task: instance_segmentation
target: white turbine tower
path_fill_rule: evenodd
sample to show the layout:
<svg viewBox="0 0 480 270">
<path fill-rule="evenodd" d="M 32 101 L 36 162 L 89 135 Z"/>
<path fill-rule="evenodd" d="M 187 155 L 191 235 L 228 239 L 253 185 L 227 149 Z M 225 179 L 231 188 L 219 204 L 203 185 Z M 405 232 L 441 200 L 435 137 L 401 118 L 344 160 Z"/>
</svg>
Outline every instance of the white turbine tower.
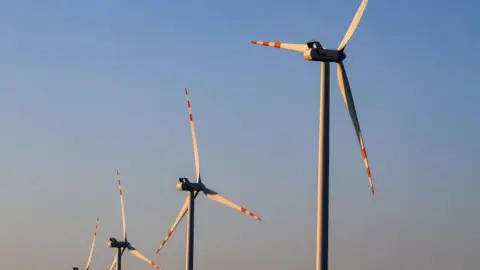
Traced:
<svg viewBox="0 0 480 270">
<path fill-rule="evenodd" d="M 305 44 L 291 44 L 278 42 L 256 41 L 252 41 L 253 44 L 266 46 L 299 52 L 303 54 L 305 60 L 312 61 L 318 61 L 322 63 L 321 76 L 320 107 L 319 140 L 318 165 L 318 183 L 317 206 L 317 237 L 316 270 L 328 270 L 328 235 L 329 203 L 329 126 L 330 100 L 330 63 L 335 62 L 337 66 L 337 73 L 339 86 L 354 126 L 356 132 L 362 155 L 364 161 L 372 195 L 374 195 L 374 188 L 364 142 L 353 100 L 353 98 L 343 62 L 346 57 L 344 50 L 348 42 L 352 36 L 360 21 L 369 0 L 363 0 L 352 22 L 339 46 L 337 50 L 326 49 L 317 41 L 312 41 Z"/>
</svg>

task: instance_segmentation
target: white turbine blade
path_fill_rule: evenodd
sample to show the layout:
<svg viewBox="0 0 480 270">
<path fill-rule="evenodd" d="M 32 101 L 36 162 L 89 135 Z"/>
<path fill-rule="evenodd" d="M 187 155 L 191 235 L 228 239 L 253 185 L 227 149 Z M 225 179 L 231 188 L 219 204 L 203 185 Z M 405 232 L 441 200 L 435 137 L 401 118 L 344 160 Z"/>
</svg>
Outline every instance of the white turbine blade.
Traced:
<svg viewBox="0 0 480 270">
<path fill-rule="evenodd" d="M 91 262 L 92 257 L 94 249 L 94 248 L 96 237 L 98 230 L 99 223 L 99 219 L 97 216 L 96 223 L 96 228 L 94 233 L 91 247 L 88 259 L 85 270 L 89 270 L 89 266 Z"/>
<path fill-rule="evenodd" d="M 261 218 L 244 208 L 236 204 L 212 190 L 205 187 L 203 190 L 207 196 L 209 198 L 220 203 L 237 210 L 252 217 L 252 218 L 260 221 L 262 219 Z"/>
<path fill-rule="evenodd" d="M 363 15 L 365 9 L 368 2 L 368 0 L 363 0 L 360 5 L 348 29 L 343 39 L 338 48 L 339 51 L 344 49 L 350 39 L 353 35 Z"/>
<path fill-rule="evenodd" d="M 173 225 L 169 231 L 167 235 L 164 239 L 160 246 L 156 251 L 155 253 L 158 254 L 159 252 L 167 242 L 170 237 L 188 210 L 189 202 L 189 198 L 187 197 L 183 206 Z"/>
<path fill-rule="evenodd" d="M 121 184 L 120 175 L 118 170 L 117 169 L 117 173 L 118 187 L 120 196 L 121 208 L 122 219 L 123 231 L 124 241 L 127 241 L 126 224 L 126 220 L 124 206 L 123 192 Z"/>
<path fill-rule="evenodd" d="M 115 253 L 115 256 L 113 261 L 110 267 L 110 270 L 113 270 L 115 268 L 117 261 L 117 253 Z"/>
<path fill-rule="evenodd" d="M 198 150 L 197 140 L 195 131 L 195 127 L 194 123 L 193 116 L 190 99 L 188 94 L 188 90 L 185 88 L 186 99 L 188 108 L 189 117 L 191 129 L 193 145 L 194 155 L 196 174 L 196 178 L 197 182 L 201 182 L 200 173 L 199 155 Z"/>
<path fill-rule="evenodd" d="M 189 204 L 189 200 L 188 195 L 179 214 L 173 225 L 169 231 L 167 235 L 164 239 L 162 243 L 158 249 L 156 250 L 156 254 L 158 254 L 163 247 L 167 242 L 180 222 L 183 218 L 188 210 Z M 198 194 L 198 192 L 194 192 L 194 197 L 195 199 Z"/>
<path fill-rule="evenodd" d="M 375 193 L 372 178 L 369 164 L 366 151 L 364 142 L 357 115 L 354 103 L 353 98 L 348 80 L 345 68 L 342 62 L 337 63 L 337 73 L 339 86 L 345 102 L 350 114 L 357 136 L 360 146 L 363 158 L 365 165 L 371 191 L 372 195 Z"/>
<path fill-rule="evenodd" d="M 132 246 L 131 245 L 128 249 L 131 254 L 146 262 L 155 268 L 155 269 L 160 270 L 160 267 L 155 264 L 154 262 L 147 258 L 145 256 Z"/>
<path fill-rule="evenodd" d="M 298 52 L 302 52 L 302 53 L 308 50 L 309 50 L 308 45 L 306 44 L 293 44 L 277 42 L 259 41 L 251 41 L 251 43 L 257 45 L 261 45 L 271 47 L 284 49 Z"/>
<path fill-rule="evenodd" d="M 113 270 L 115 268 L 117 261 L 118 257 L 117 259 L 118 253 L 117 253 L 118 251 L 115 252 L 115 257 L 110 267 L 110 270 Z M 125 250 L 125 247 L 121 252 L 122 256 Z"/>
</svg>

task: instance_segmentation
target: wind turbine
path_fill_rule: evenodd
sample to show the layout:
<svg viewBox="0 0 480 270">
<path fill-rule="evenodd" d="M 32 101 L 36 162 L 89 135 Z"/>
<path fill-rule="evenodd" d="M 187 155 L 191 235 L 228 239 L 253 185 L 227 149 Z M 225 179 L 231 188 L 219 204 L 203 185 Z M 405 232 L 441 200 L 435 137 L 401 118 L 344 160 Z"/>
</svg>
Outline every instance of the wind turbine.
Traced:
<svg viewBox="0 0 480 270">
<path fill-rule="evenodd" d="M 91 247 L 87 263 L 85 269 L 85 270 L 89 270 L 89 268 L 91 261 L 94 249 L 94 248 L 96 237 L 98 230 L 99 223 L 99 219 L 97 216 L 96 222 L 96 226 L 95 231 L 93 235 L 93 238 Z M 79 268 L 77 267 L 73 267 L 73 270 L 79 270 Z"/>
<path fill-rule="evenodd" d="M 127 240 L 126 225 L 126 221 L 124 207 L 123 192 L 121 184 L 119 171 L 117 170 L 118 187 L 120 195 L 121 208 L 123 229 L 123 237 L 124 241 L 119 241 L 114 238 L 110 238 L 107 245 L 112 248 L 117 248 L 117 253 L 111 265 L 110 270 L 114 269 L 115 265 L 117 265 L 117 270 L 121 270 L 121 260 L 123 253 L 126 249 L 133 255 L 146 262 L 155 268 L 155 269 L 160 270 L 160 267 L 155 264 L 154 262 L 147 258 L 138 250 L 131 245 Z"/>
<path fill-rule="evenodd" d="M 193 270 L 193 256 L 194 248 L 193 250 L 194 238 L 194 215 L 195 199 L 199 192 L 203 192 L 209 199 L 213 200 L 232 208 L 252 217 L 260 222 L 261 218 L 244 208 L 232 202 L 211 189 L 207 188 L 200 178 L 200 170 L 198 148 L 192 111 L 189 96 L 186 88 L 185 92 L 189 115 L 193 144 L 194 156 L 197 182 L 195 183 L 190 182 L 187 178 L 179 178 L 179 184 L 177 184 L 177 189 L 181 191 L 187 191 L 189 193 L 178 216 L 169 232 L 156 252 L 157 255 L 163 246 L 164 246 L 183 217 L 188 210 L 187 236 L 186 259 L 186 270 Z"/>
<path fill-rule="evenodd" d="M 328 49 L 324 48 L 318 41 L 312 41 L 305 44 L 293 44 L 276 42 L 258 41 L 252 41 L 253 44 L 279 48 L 303 53 L 304 59 L 310 61 L 317 61 L 322 62 L 321 75 L 320 108 L 319 139 L 318 166 L 318 183 L 317 206 L 317 235 L 316 270 L 328 270 L 328 230 L 329 208 L 329 141 L 330 79 L 330 63 L 335 62 L 337 66 L 337 73 L 339 86 L 354 126 L 360 146 L 367 174 L 372 195 L 374 195 L 374 188 L 364 142 L 353 100 L 353 98 L 343 62 L 346 57 L 344 50 L 348 42 L 352 36 L 360 21 L 369 0 L 363 0 L 355 15 L 352 22 L 339 46 L 336 50 Z"/>
</svg>

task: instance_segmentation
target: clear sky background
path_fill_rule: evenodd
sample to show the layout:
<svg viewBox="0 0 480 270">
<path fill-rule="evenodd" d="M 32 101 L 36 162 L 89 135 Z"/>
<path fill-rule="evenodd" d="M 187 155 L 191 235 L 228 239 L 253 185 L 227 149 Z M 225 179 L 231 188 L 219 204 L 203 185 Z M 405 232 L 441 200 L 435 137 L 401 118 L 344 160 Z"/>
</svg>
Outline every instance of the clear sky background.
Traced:
<svg viewBox="0 0 480 270">
<path fill-rule="evenodd" d="M 173 222 L 186 195 L 174 189 L 179 175 L 194 178 L 192 144 L 183 88 L 189 88 L 196 121 L 203 180 L 214 189 L 263 217 L 261 223 L 201 196 L 197 197 L 196 242 L 196 269 L 313 269 L 315 264 L 315 229 L 319 86 L 319 64 L 306 62 L 300 54 L 251 45 L 253 39 L 302 43 L 314 38 L 336 49 L 361 1 L 357 0 L 273 1 L 52 1 L 0 1 L 0 184 L 0 243 L 0 269 L 69 269 L 76 265 L 82 269 L 87 257 L 97 214 L 100 218 L 100 228 L 91 269 L 108 269 L 115 252 L 106 246 L 109 236 L 121 237 L 121 218 L 115 171 L 118 167 L 123 179 L 129 240 L 152 259 L 155 251 Z M 363 19 L 346 50 L 346 64 L 376 184 L 376 197 L 371 196 L 356 136 L 336 82 L 336 70 L 332 71 L 331 158 L 331 269 L 391 269 L 477 270 L 480 263 L 480 184 L 477 171 L 480 164 L 480 130 L 478 44 L 480 2 L 476 1 L 407 0 L 403 1 L 370 1 Z M 185 220 L 156 260 L 164 270 L 184 270 Z M 127 254 L 124 258 L 125 269 L 150 269 L 148 265 Z"/>
</svg>

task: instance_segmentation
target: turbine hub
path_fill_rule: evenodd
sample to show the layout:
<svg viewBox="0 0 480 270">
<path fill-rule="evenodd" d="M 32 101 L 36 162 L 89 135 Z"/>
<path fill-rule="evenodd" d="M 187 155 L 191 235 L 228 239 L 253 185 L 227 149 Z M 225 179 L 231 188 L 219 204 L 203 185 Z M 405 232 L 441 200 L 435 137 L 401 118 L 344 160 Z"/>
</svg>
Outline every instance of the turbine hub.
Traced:
<svg viewBox="0 0 480 270">
<path fill-rule="evenodd" d="M 112 247 L 112 248 L 116 247 L 117 243 L 117 240 L 114 238 L 110 238 L 108 243 L 107 244 L 108 247 Z"/>
<path fill-rule="evenodd" d="M 178 183 L 176 186 L 177 190 L 182 191 L 186 190 L 185 183 Z"/>
</svg>

